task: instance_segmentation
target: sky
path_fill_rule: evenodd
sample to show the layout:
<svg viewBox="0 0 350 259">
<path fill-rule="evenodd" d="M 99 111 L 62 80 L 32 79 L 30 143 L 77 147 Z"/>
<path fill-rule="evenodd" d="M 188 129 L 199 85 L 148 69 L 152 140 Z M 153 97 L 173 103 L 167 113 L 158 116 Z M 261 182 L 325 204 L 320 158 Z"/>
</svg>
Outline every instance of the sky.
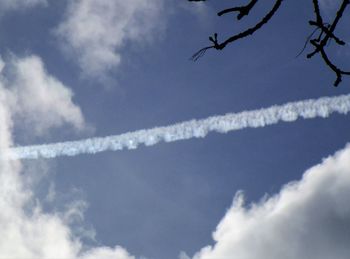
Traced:
<svg viewBox="0 0 350 259">
<path fill-rule="evenodd" d="M 152 146 L 141 145 L 136 149 L 67 156 L 21 160 L 6 159 L 12 148 L 115 135 L 219 115 L 259 109 L 309 99 L 349 95 L 349 78 L 345 78 L 338 88 L 332 87 L 335 77 L 318 56 L 308 61 L 304 54 L 296 58 L 312 29 L 307 22 L 314 17 L 311 0 L 286 1 L 271 22 L 253 36 L 237 42 L 220 51 L 210 51 L 196 62 L 190 60 L 191 55 L 209 43 L 208 37 L 216 31 L 221 39 L 249 27 L 267 12 L 273 0 L 258 4 L 250 16 L 239 22 L 232 16 L 218 17 L 214 13 L 231 4 L 221 1 L 209 1 L 205 3 L 190 3 L 184 0 L 0 0 L 0 258 L 105 259 L 170 259 L 257 258 L 346 259 L 350 253 L 350 207 L 348 203 L 350 192 L 350 174 L 349 115 L 334 113 L 325 118 L 301 119 L 258 128 L 247 128 L 222 134 L 212 132 L 202 138 L 193 138 L 169 143 L 161 142 Z M 333 59 L 345 68 L 350 68 L 350 47 L 331 44 L 328 49 Z M 325 18 L 332 19 L 340 0 L 323 0 L 320 5 Z M 347 26 L 350 16 L 348 11 L 337 28 L 337 32 L 345 41 L 350 42 Z"/>
</svg>

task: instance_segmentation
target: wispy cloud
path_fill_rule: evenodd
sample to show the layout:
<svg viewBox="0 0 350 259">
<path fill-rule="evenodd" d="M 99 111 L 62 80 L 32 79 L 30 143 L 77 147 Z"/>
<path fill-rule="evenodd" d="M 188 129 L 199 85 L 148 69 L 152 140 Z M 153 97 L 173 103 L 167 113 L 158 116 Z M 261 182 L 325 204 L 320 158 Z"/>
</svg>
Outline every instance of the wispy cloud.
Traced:
<svg viewBox="0 0 350 259">
<path fill-rule="evenodd" d="M 93 138 L 77 141 L 65 142 L 50 144 L 12 148 L 12 159 L 36 159 L 42 157 L 47 158 L 51 158 L 59 156 L 73 156 L 81 154 L 93 154 L 99 152 L 110 150 L 114 151 L 126 149 L 134 149 L 143 144 L 147 146 L 154 145 L 162 141 L 167 142 L 171 142 L 195 138 L 203 138 L 210 132 L 226 133 L 230 131 L 239 130 L 246 128 L 252 128 L 263 127 L 281 122 L 289 122 L 297 120 L 299 118 L 309 119 L 319 117 L 324 118 L 335 112 L 345 114 L 350 111 L 350 95 L 344 95 L 335 97 L 325 97 L 313 100 L 307 100 L 289 103 L 279 106 L 276 105 L 269 108 L 228 114 L 220 116 L 215 116 L 200 120 L 193 120 L 172 125 L 171 126 L 140 130 L 119 135 L 100 138 Z"/>
<path fill-rule="evenodd" d="M 57 28 L 56 33 L 66 54 L 70 56 L 72 60 L 76 59 L 85 77 L 94 78 L 102 78 L 113 69 L 116 69 L 122 60 L 123 50 L 128 44 L 137 44 L 141 46 L 146 42 L 150 42 L 154 36 L 155 32 L 162 28 L 161 16 L 161 12 L 163 4 L 163 0 L 150 0 L 146 1 L 142 0 L 116 0 L 112 1 L 108 0 L 73 0 L 69 2 L 64 21 Z"/>
<path fill-rule="evenodd" d="M 256 204 L 251 204 L 248 208 L 244 206 L 244 198 L 241 192 L 237 194 L 232 205 L 213 233 L 214 245 L 205 247 L 198 252 L 193 259 L 231 258 L 247 259 L 260 258 L 278 259 L 282 258 L 291 259 L 308 259 L 312 258 L 325 259 L 333 258 L 342 259 L 349 259 L 350 249 L 349 244 L 350 208 L 348 200 L 350 193 L 350 145 L 345 149 L 326 159 L 320 164 L 306 171 L 301 180 L 285 185 L 279 193 Z"/>
<path fill-rule="evenodd" d="M 0 14 L 2 14 L 7 11 L 16 10 L 23 10 L 27 8 L 29 8 L 40 5 L 44 5 L 47 4 L 47 0 L 0 0 Z"/>
</svg>

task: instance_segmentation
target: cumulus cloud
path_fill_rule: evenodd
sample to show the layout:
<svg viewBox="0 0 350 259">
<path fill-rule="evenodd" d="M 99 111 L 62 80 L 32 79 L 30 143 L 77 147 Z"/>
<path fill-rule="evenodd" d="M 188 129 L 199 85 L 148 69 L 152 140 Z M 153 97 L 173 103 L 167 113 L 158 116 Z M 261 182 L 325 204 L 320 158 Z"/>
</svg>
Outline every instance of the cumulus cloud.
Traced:
<svg viewBox="0 0 350 259">
<path fill-rule="evenodd" d="M 350 208 L 349 204 L 350 190 L 350 146 L 348 145 L 345 149 L 326 159 L 320 164 L 306 171 L 301 180 L 285 185 L 279 193 L 247 208 L 244 205 L 244 198 L 241 192 L 237 194 L 232 206 L 221 221 L 213 235 L 215 245 L 205 247 L 195 255 L 193 259 L 225 258 L 250 259 L 261 258 L 278 259 L 282 258 L 291 259 L 309 259 L 313 258 L 324 259 L 348 259 L 350 252 L 350 237 L 349 233 L 350 223 Z"/>
<path fill-rule="evenodd" d="M 146 42 L 149 42 L 154 35 L 154 31 L 158 31 L 162 24 L 160 18 L 163 1 L 159 0 L 111 0 L 73 0 L 70 1 L 66 12 L 64 21 L 58 26 L 56 32 L 66 52 L 73 56 L 77 61 L 82 71 L 85 76 L 101 78 L 105 76 L 108 71 L 117 67 L 121 61 L 123 48 L 130 43 L 135 43 L 141 46 Z"/>
<path fill-rule="evenodd" d="M 3 159 L 9 147 L 13 145 L 12 132 L 14 125 L 14 117 L 20 112 L 24 112 L 24 108 L 14 109 L 13 103 L 19 106 L 27 107 L 26 114 L 34 118 L 44 116 L 41 110 L 34 105 L 35 101 L 43 109 L 48 108 L 51 112 L 59 106 L 44 103 L 46 102 L 40 98 L 35 96 L 32 91 L 37 91 L 39 95 L 44 91 L 46 98 L 51 101 L 59 97 L 70 97 L 59 82 L 44 72 L 42 63 L 39 58 L 33 56 L 13 61 L 13 77 L 2 77 L 0 83 L 0 227 L 1 231 L 0 240 L 0 259 L 12 259 L 24 258 L 28 259 L 53 258 L 88 259 L 92 258 L 125 259 L 133 259 L 126 250 L 118 246 L 113 248 L 105 247 L 94 247 L 86 249 L 80 239 L 73 232 L 71 226 L 72 221 L 81 218 L 81 211 L 86 206 L 81 202 L 72 203 L 65 213 L 48 213 L 43 211 L 40 202 L 33 196 L 32 184 L 26 184 L 25 177 L 26 173 L 19 161 L 11 161 Z M 30 104 L 21 104 L 28 101 L 16 95 L 22 95 L 21 90 L 28 94 Z M 55 127 L 59 124 L 47 123 L 44 128 Z M 0 61 L 0 69 L 6 69 L 5 63 Z M 31 124 L 37 123 L 42 124 L 41 120 L 33 120 Z M 75 122 L 64 119 L 62 123 Z M 62 98 L 58 98 L 58 102 L 65 103 Z M 66 117 L 62 114 L 55 114 L 54 116 Z M 42 90 L 48 86 L 50 91 Z"/>
<path fill-rule="evenodd" d="M 6 63 L 0 61 L 0 72 L 6 70 L 6 73 L 1 73 L 1 82 L 7 90 L 7 101 L 11 106 L 12 112 L 20 119 L 22 123 L 28 124 L 35 135 L 40 135 L 46 132 L 50 128 L 63 126 L 65 124 L 70 124 L 78 130 L 82 130 L 85 126 L 84 119 L 80 109 L 72 100 L 73 96 L 73 92 L 58 80 L 52 76 L 48 74 L 41 59 L 35 55 L 22 58 L 18 58 L 14 57 Z"/>
</svg>

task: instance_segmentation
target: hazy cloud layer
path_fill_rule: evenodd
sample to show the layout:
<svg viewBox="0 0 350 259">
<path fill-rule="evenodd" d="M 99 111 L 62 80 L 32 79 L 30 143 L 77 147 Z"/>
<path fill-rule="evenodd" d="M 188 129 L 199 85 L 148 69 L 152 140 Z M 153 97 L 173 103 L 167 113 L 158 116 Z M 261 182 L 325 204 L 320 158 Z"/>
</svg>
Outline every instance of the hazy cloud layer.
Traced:
<svg viewBox="0 0 350 259">
<path fill-rule="evenodd" d="M 279 194 L 263 200 L 259 203 L 255 204 L 248 208 L 244 206 L 242 193 L 237 194 L 232 206 L 221 221 L 213 235 L 216 245 L 205 247 L 195 255 L 194 259 L 230 258 L 245 259 L 267 258 L 272 259 L 284 258 L 289 259 L 309 259 L 313 258 L 324 259 L 348 259 L 350 252 L 350 236 L 349 232 L 350 226 L 350 207 L 349 203 L 350 191 L 350 146 L 326 159 L 320 164 L 306 171 L 304 175 L 300 181 L 291 183 L 283 187 Z"/>
<path fill-rule="evenodd" d="M 8 101 L 12 111 L 26 126 L 30 125 L 31 133 L 38 135 L 45 133 L 49 128 L 62 126 L 65 124 L 70 124 L 77 129 L 80 130 L 84 128 L 84 120 L 80 108 L 72 102 L 73 94 L 71 90 L 54 77 L 48 74 L 44 67 L 43 63 L 39 57 L 35 56 L 30 56 L 23 58 L 16 58 L 14 57 L 5 64 L 2 60 L 0 70 L 7 72 L 1 74 L 1 83 L 6 87 Z"/>
<path fill-rule="evenodd" d="M 327 11 L 328 10 L 330 10 L 335 9 L 341 5 L 342 1 L 343 0 L 321 0 L 319 1 L 321 8 L 322 8 Z"/>
<path fill-rule="evenodd" d="M 184 10 L 192 14 L 198 18 L 200 22 L 205 23 L 206 23 L 211 19 L 210 15 L 213 14 L 210 12 L 215 12 L 209 8 L 206 2 L 194 2 L 180 1 L 178 2 L 177 3 L 178 8 L 179 7 L 181 11 Z"/>
<path fill-rule="evenodd" d="M 14 10 L 24 10 L 22 9 L 33 7 L 37 5 L 43 5 L 47 4 L 47 1 L 45 0 L 0 0 L 0 13 L 4 13 L 5 11 Z"/>
<path fill-rule="evenodd" d="M 84 208 L 84 203 L 80 202 L 73 203 L 65 212 L 57 213 L 46 213 L 42 211 L 40 202 L 34 197 L 31 184 L 27 184 L 25 180 L 28 173 L 22 167 L 19 161 L 3 160 L 5 150 L 12 146 L 12 131 L 14 124 L 13 117 L 23 112 L 32 119 L 31 123 L 35 129 L 37 122 L 42 130 L 58 126 L 64 123 L 76 123 L 76 120 L 67 120 L 70 110 L 60 113 L 54 110 L 60 106 L 47 103 L 40 98 L 41 93 L 45 95 L 45 100 L 56 101 L 64 106 L 69 103 L 71 94 L 62 84 L 45 72 L 43 65 L 38 57 L 31 56 L 23 59 L 12 60 L 11 77 L 1 77 L 0 86 L 0 227 L 1 231 L 0 240 L 0 259 L 12 259 L 24 258 L 28 259 L 49 258 L 71 258 L 88 259 L 92 258 L 113 259 L 133 259 L 124 249 L 118 246 L 114 248 L 101 247 L 85 249 L 78 237 L 74 235 L 70 225 L 77 217 L 81 217 L 81 212 Z M 42 117 L 51 117 L 50 113 L 63 121 L 59 124 L 53 123 Z M 1 61 L 0 68 L 6 70 L 5 64 Z M 14 103 L 21 108 L 14 110 Z M 23 93 L 28 94 L 27 98 L 21 97 Z M 43 121 L 34 119 L 41 117 Z M 73 110 L 79 109 L 75 105 Z M 42 112 L 47 109 L 46 113 Z"/>
<path fill-rule="evenodd" d="M 162 27 L 162 23 L 160 19 L 162 4 L 162 0 L 150 0 L 146 1 L 142 0 L 101 0 L 97 1 L 93 0 L 70 0 L 65 16 L 65 20 L 58 26 L 56 32 L 61 41 L 62 45 L 68 55 L 71 55 L 74 61 L 76 58 L 84 76 L 99 78 L 104 77 L 108 71 L 117 67 L 121 61 L 123 48 L 130 43 L 135 43 L 141 46 L 146 42 L 152 39 L 154 31 L 158 31 Z"/>
</svg>

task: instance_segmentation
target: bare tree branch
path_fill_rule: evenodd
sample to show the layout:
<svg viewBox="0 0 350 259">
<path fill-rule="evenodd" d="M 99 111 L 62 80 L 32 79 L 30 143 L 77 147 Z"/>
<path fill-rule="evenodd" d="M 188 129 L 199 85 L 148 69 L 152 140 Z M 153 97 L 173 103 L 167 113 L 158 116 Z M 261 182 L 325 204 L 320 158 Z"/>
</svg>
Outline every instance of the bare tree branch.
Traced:
<svg viewBox="0 0 350 259">
<path fill-rule="evenodd" d="M 213 43 L 213 45 L 203 48 L 197 52 L 192 56 L 192 60 L 196 61 L 199 58 L 206 52 L 206 50 L 213 48 L 218 50 L 222 50 L 223 49 L 229 44 L 240 39 L 244 38 L 253 34 L 269 21 L 280 7 L 283 0 L 276 0 L 275 4 L 271 10 L 263 17 L 261 21 L 260 21 L 254 26 L 244 31 L 233 36 L 232 36 L 221 43 L 218 42 L 216 33 L 214 34 L 214 38 L 209 36 L 209 40 Z M 251 7 L 255 6 L 253 4 Z M 196 0 L 192 0 L 190 1 L 194 1 Z"/>
<path fill-rule="evenodd" d="M 237 19 L 240 20 L 245 16 L 249 15 L 250 12 L 253 7 L 254 7 L 258 0 L 251 0 L 247 5 L 243 6 L 230 8 L 223 10 L 218 13 L 218 16 L 221 16 L 228 13 L 234 12 L 238 12 Z"/>
<path fill-rule="evenodd" d="M 321 31 L 321 32 L 318 38 L 312 39 L 310 40 L 310 44 L 316 48 L 313 51 L 307 55 L 307 58 L 312 58 L 315 54 L 320 53 L 321 56 L 326 65 L 336 74 L 336 79 L 334 83 L 335 88 L 341 83 L 343 75 L 350 75 L 350 71 L 348 72 L 341 69 L 334 64 L 329 58 L 327 54 L 325 49 L 330 41 L 333 40 L 338 44 L 343 46 L 346 43 L 333 34 L 338 23 L 343 15 L 346 8 L 350 3 L 350 0 L 343 0 L 341 5 L 332 24 L 324 27 L 323 19 L 320 12 L 318 0 L 313 0 L 314 12 L 316 16 L 316 21 L 310 21 L 309 24 L 318 27 Z"/>
<path fill-rule="evenodd" d="M 306 56 L 311 59 L 314 55 L 319 54 L 325 63 L 337 76 L 334 86 L 337 86 L 341 83 L 343 75 L 350 75 L 350 71 L 346 71 L 336 66 L 329 58 L 325 49 L 329 44 L 332 41 L 341 46 L 347 44 L 335 34 L 335 30 L 345 11 L 346 7 L 350 4 L 350 0 L 344 0 L 340 6 L 332 23 L 325 23 L 321 14 L 319 4 L 319 0 L 312 0 L 315 16 L 315 20 L 308 21 L 310 26 L 316 27 L 314 31 L 309 35 L 301 51 L 297 56 L 299 56 L 305 49 L 308 43 L 315 48 L 313 51 Z M 275 3 L 269 12 L 257 23 L 252 27 L 239 33 L 234 35 L 219 43 L 217 33 L 208 38 L 212 44 L 197 51 L 191 58 L 191 59 L 195 61 L 202 57 L 209 49 L 223 50 L 228 45 L 236 41 L 244 38 L 253 34 L 267 24 L 276 13 L 284 0 L 275 0 Z M 237 12 L 237 19 L 240 20 L 244 17 L 249 15 L 251 11 L 258 1 L 259 0 L 251 0 L 245 5 L 228 8 L 218 12 L 219 16 Z M 187 0 L 191 2 L 204 2 L 207 0 Z M 313 38 L 316 32 L 318 32 L 317 37 Z"/>
</svg>

